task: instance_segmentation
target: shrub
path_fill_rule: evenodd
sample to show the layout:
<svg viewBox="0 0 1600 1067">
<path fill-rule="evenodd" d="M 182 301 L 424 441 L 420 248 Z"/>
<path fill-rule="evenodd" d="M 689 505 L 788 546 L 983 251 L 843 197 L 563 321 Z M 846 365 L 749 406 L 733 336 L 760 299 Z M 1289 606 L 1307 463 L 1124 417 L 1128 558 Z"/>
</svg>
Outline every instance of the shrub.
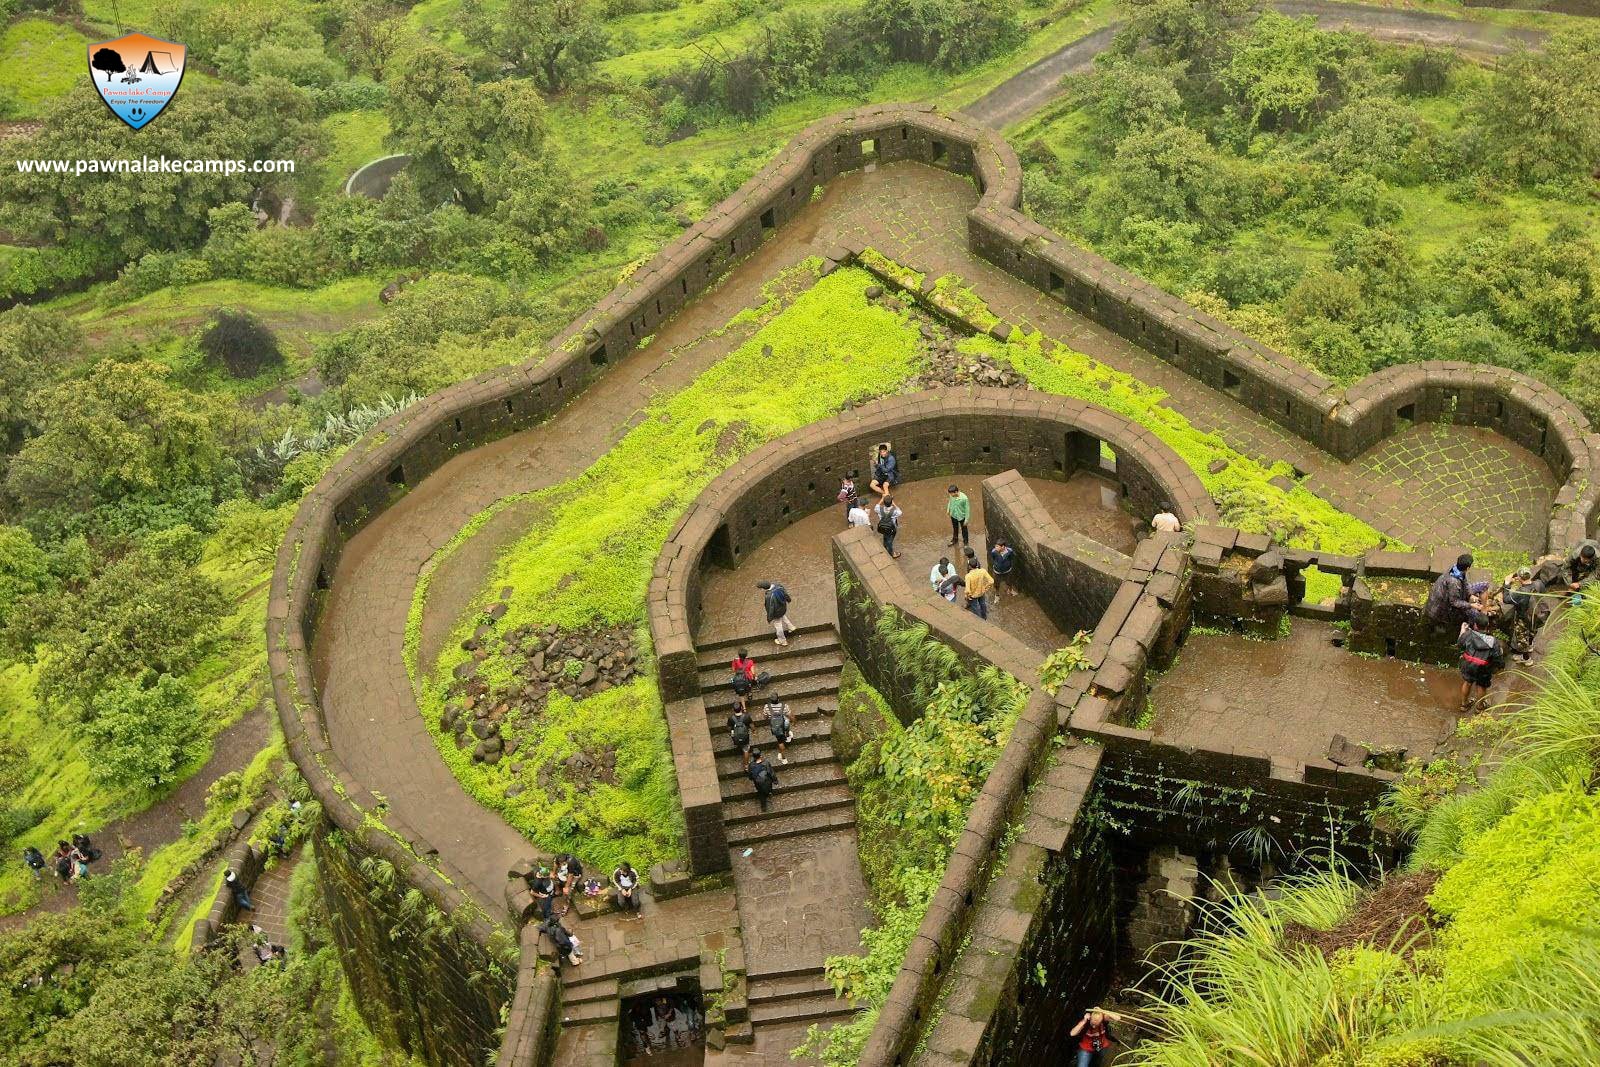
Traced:
<svg viewBox="0 0 1600 1067">
<path fill-rule="evenodd" d="M 252 378 L 283 363 L 283 356 L 274 333 L 247 311 L 223 308 L 218 310 L 199 340 L 199 349 L 213 360 L 222 364 L 234 379 Z"/>
<path fill-rule="evenodd" d="M 893 59 L 927 63 L 949 70 L 960 69 L 987 58 L 1010 46 L 1020 33 L 1015 4 L 1002 0 L 866 0 L 861 13 L 868 33 Z"/>
<path fill-rule="evenodd" d="M 99 780 L 110 784 L 155 786 L 165 783 L 185 764 L 197 756 L 204 737 L 204 715 L 187 685 L 169 674 L 115 683 L 96 696 L 81 731 L 90 749 L 91 773 Z"/>
</svg>

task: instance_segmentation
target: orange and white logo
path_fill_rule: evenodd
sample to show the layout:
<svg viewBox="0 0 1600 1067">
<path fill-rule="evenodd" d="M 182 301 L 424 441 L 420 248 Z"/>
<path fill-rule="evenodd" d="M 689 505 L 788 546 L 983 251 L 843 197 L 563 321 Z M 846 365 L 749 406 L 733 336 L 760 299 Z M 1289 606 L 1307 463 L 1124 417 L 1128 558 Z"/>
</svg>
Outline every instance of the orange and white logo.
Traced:
<svg viewBox="0 0 1600 1067">
<path fill-rule="evenodd" d="M 182 81 L 187 50 L 184 45 L 151 37 L 141 33 L 133 33 L 115 40 L 88 45 L 89 74 L 100 96 L 114 114 L 136 131 L 160 114 L 176 93 Z"/>
</svg>

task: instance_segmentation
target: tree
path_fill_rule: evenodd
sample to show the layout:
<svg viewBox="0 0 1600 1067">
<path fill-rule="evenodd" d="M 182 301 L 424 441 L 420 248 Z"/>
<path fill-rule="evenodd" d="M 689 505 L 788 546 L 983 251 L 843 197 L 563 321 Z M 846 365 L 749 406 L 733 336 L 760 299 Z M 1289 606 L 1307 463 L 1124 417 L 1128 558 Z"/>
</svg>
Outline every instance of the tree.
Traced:
<svg viewBox="0 0 1600 1067">
<path fill-rule="evenodd" d="M 91 752 L 91 774 L 102 783 L 127 786 L 160 786 L 198 754 L 205 737 L 203 713 L 187 684 L 167 674 L 157 676 L 148 672 L 138 680 L 115 682 L 96 696 L 80 731 Z"/>
<path fill-rule="evenodd" d="M 9 451 L 19 440 L 26 427 L 25 402 L 28 394 L 56 378 L 65 364 L 83 348 L 81 331 L 74 321 L 55 311 L 20 305 L 0 314 L 0 451 Z"/>
<path fill-rule="evenodd" d="M 1502 58 L 1489 85 L 1475 100 L 1472 111 L 1487 149 L 1483 161 L 1485 169 L 1524 182 L 1581 179 L 1600 157 L 1600 29 L 1586 27 L 1559 31 L 1550 35 L 1541 51 L 1523 50 Z"/>
<path fill-rule="evenodd" d="M 336 9 L 339 26 L 335 43 L 352 68 L 362 70 L 375 80 L 383 80 L 389 62 L 408 35 L 404 19 L 405 8 L 388 0 L 344 0 Z"/>
<path fill-rule="evenodd" d="M 37 133 L 0 141 L 0 229 L 47 242 L 86 248 L 100 260 L 127 262 L 148 252 L 194 247 L 205 238 L 208 208 L 230 201 L 249 201 L 258 189 L 290 186 L 295 176 L 274 177 L 248 173 L 158 172 L 124 173 L 108 181 L 104 175 L 19 171 L 13 161 L 28 158 L 109 159 L 164 156 L 176 159 L 299 160 L 303 165 L 326 144 L 309 94 L 275 78 L 248 84 L 209 82 L 188 86 L 167 105 L 161 120 L 136 132 L 111 118 L 93 89 L 86 85 L 52 102 Z"/>
<path fill-rule="evenodd" d="M 225 413 L 220 401 L 195 394 L 170 383 L 171 369 L 153 362 L 121 362 L 110 359 L 95 364 L 86 377 L 49 386 L 31 395 L 27 409 L 40 431 L 17 452 L 7 476 L 7 489 L 28 507 L 64 504 L 81 507 L 136 491 L 150 491 L 181 484 L 219 485 L 234 469 L 221 441 Z"/>
<path fill-rule="evenodd" d="M 25 529 L 16 526 L 0 525 L 0 619 L 9 616 L 17 603 L 25 598 L 42 594 L 54 587 L 54 579 L 50 571 L 48 558 Z"/>
<path fill-rule="evenodd" d="M 461 13 L 463 32 L 469 42 L 504 61 L 516 75 L 536 77 L 545 91 L 554 95 L 570 84 L 587 66 L 605 57 L 609 48 L 606 32 L 590 0 L 538 0 L 522 5 L 506 5 L 495 15 L 487 14 L 480 0 L 465 0 Z"/>
<path fill-rule="evenodd" d="M 198 572 L 182 552 L 160 544 L 140 548 L 106 564 L 80 588 L 50 597 L 43 606 L 39 595 L 26 599 L 17 615 L 37 627 L 32 644 L 48 647 L 39 678 L 39 693 L 52 705 L 69 707 L 80 716 L 92 715 L 96 699 L 104 690 L 152 673 L 180 676 L 195 666 L 209 647 L 228 603 L 213 583 Z M 8 630 L 23 623 L 8 621 Z"/>
<path fill-rule="evenodd" d="M 112 73 L 122 73 L 127 69 L 119 53 L 109 48 L 101 48 L 94 53 L 91 66 L 95 69 L 106 73 L 106 80 L 109 85 Z"/>
<path fill-rule="evenodd" d="M 235 379 L 255 377 L 268 369 L 282 364 L 283 356 L 273 332 L 249 312 L 226 308 L 217 310 L 199 342 L 200 350 L 212 359 L 222 364 Z"/>
<path fill-rule="evenodd" d="M 542 169 L 544 194 L 571 205 L 571 182 L 548 151 L 545 107 L 537 88 L 527 80 L 507 79 L 475 87 L 455 56 L 438 47 L 420 49 L 390 74 L 389 117 L 397 138 L 414 157 L 408 170 L 425 196 L 458 198 L 467 209 L 477 212 L 503 201 L 525 181 L 530 168 Z"/>
<path fill-rule="evenodd" d="M 947 70 L 960 69 L 987 58 L 1013 42 L 1019 33 L 1015 4 L 1006 0 L 868 0 L 861 11 L 868 34 L 883 46 L 892 59 L 933 64 Z"/>
</svg>

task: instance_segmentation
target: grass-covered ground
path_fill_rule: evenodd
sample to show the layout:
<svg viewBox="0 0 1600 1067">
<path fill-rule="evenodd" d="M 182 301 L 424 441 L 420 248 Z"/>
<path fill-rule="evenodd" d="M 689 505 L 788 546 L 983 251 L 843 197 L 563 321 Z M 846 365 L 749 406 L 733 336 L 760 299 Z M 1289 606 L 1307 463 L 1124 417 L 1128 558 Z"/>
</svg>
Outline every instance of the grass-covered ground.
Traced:
<svg viewBox="0 0 1600 1067">
<path fill-rule="evenodd" d="M 11 113 L 0 117 L 15 119 L 39 118 L 49 101 L 75 87 L 87 74 L 87 38 L 69 26 L 39 18 L 22 18 L 0 29 L 0 69 L 7 73 L 5 91 L 13 98 L 15 105 Z"/>
</svg>

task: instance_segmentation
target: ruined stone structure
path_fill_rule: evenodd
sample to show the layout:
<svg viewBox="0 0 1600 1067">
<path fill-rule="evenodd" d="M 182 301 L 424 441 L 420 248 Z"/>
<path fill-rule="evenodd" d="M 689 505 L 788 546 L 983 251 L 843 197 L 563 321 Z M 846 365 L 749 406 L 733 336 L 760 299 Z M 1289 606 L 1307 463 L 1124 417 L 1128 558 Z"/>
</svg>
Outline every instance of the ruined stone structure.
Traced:
<svg viewBox="0 0 1600 1067">
<path fill-rule="evenodd" d="M 1151 669 L 1170 662 L 1195 615 L 1268 626 L 1295 608 L 1298 574 L 1309 565 L 1343 576 L 1346 592 L 1327 614 L 1352 622 L 1352 643 L 1419 657 L 1437 648 L 1414 612 L 1373 580 L 1430 577 L 1453 549 L 1349 558 L 1271 548 L 1266 538 L 1225 529 L 1197 477 L 1148 430 L 1092 406 L 1029 394 L 936 393 L 869 404 L 761 450 L 718 478 L 678 525 L 661 553 L 647 603 L 695 874 L 727 868 L 729 803 L 702 692 L 705 663 L 695 639 L 703 564 L 731 565 L 790 523 L 831 504 L 839 467 L 889 431 L 923 469 L 985 475 L 983 504 L 1020 553 L 1024 586 L 1062 630 L 1092 630 L 1087 667 L 1051 698 L 1036 682 L 1033 655 L 1002 630 L 908 588 L 862 530 L 833 540 L 835 566 L 860 596 L 839 604 L 839 642 L 907 717 L 915 714 L 867 624 L 887 604 L 924 623 L 968 661 L 1000 664 L 1031 686 L 1032 696 L 983 791 L 861 1061 L 867 1064 L 1020 1062 L 1061 1046 L 1060 997 L 1088 996 L 1102 986 L 1115 933 L 1109 909 L 1090 890 L 1109 876 L 1083 809 L 1089 795 L 1182 777 L 1210 790 L 1213 818 L 1226 817 L 1221 791 L 1250 789 L 1290 843 L 1325 839 L 1330 810 L 1364 808 L 1386 785 L 1385 772 L 1234 748 L 1215 752 L 1165 744 L 1133 724 Z M 656 928 L 668 948 L 562 983 L 497 899 L 466 875 L 450 845 L 431 842 L 390 809 L 377 783 L 357 780 L 330 740 L 310 651 L 343 549 L 368 524 L 452 458 L 549 419 L 810 204 L 816 188 L 860 167 L 908 161 L 970 177 L 981 195 L 965 219 L 969 249 L 1052 300 L 1331 456 L 1348 461 L 1405 425 L 1438 420 L 1491 429 L 1539 456 L 1560 484 L 1543 541 L 1562 547 L 1592 530 L 1600 500 L 1595 440 L 1577 409 L 1547 387 L 1502 368 L 1424 363 L 1381 372 L 1346 390 L 1051 232 L 1022 213 L 1019 160 L 998 135 L 925 107 L 882 105 L 830 118 L 808 128 L 759 173 L 556 338 L 543 356 L 441 391 L 387 420 L 349 451 L 305 498 L 278 554 L 268 609 L 268 659 L 288 749 L 326 815 L 318 849 L 333 924 L 368 1020 L 402 1047 L 432 1063 L 475 1063 L 498 1045 L 502 1067 L 553 1062 L 567 985 L 578 1003 L 611 1002 L 631 973 L 702 973 L 701 988 L 729 981 L 729 1030 L 800 1018 L 773 1006 L 823 995 L 774 972 L 746 1007 L 743 972 L 719 923 L 756 938 L 735 873 L 732 907 L 696 909 L 693 929 Z M 1143 515 L 1161 498 L 1175 503 L 1194 540 L 1153 537 L 1125 556 L 1058 527 L 1021 477 L 1057 479 L 1088 469 L 1104 471 Z M 405 919 L 412 890 L 441 918 L 438 938 L 418 944 L 385 936 Z M 1141 830 L 1153 841 L 1200 848 L 1185 810 L 1160 808 Z M 1343 846 L 1370 855 L 1393 847 L 1371 831 L 1348 831 Z M 862 247 L 831 248 L 826 269 L 857 259 Z M 1027 324 L 1002 322 L 988 328 L 1002 338 Z M 1212 835 L 1258 827 L 1256 814 Z M 1113 470 L 1101 464 L 1101 441 L 1117 454 Z M 1004 828 L 1016 821 L 1023 829 L 1003 850 Z"/>
</svg>

